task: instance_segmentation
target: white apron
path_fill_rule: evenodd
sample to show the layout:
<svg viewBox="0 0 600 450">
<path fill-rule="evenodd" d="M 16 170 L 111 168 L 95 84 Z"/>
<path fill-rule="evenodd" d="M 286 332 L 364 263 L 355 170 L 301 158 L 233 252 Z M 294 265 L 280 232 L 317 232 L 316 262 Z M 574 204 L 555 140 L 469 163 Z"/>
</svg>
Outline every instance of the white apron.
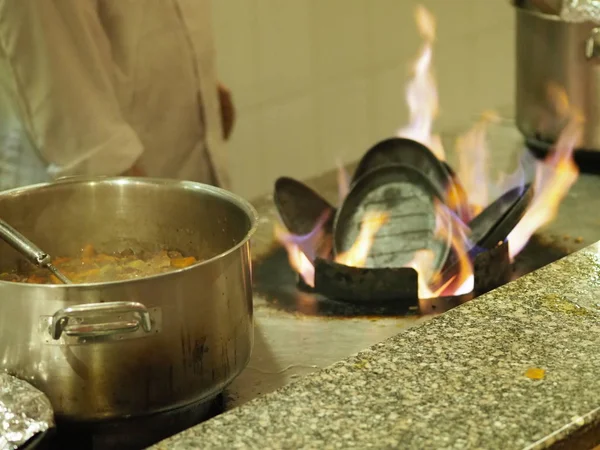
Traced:
<svg viewBox="0 0 600 450">
<path fill-rule="evenodd" d="M 0 0 L 0 190 L 69 175 L 117 175 L 129 169 L 135 161 L 148 176 L 184 179 L 212 183 L 228 188 L 230 184 L 222 139 L 209 4 L 209 0 Z"/>
</svg>

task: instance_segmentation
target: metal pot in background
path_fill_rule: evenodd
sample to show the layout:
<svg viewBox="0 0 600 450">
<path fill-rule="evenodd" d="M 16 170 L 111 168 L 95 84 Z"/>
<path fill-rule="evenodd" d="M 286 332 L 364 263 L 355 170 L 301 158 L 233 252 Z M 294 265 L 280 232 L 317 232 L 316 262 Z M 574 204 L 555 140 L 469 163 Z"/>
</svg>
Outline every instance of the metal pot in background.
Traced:
<svg viewBox="0 0 600 450">
<path fill-rule="evenodd" d="M 514 3 L 518 6 L 526 9 L 535 10 L 547 14 L 560 14 L 563 4 L 563 0 L 516 0 Z"/>
<path fill-rule="evenodd" d="M 114 178 L 73 179 L 0 193 L 0 215 L 26 236 L 55 255 L 75 255 L 84 244 L 93 243 L 101 251 L 120 251 L 127 248 L 153 250 L 166 247 L 196 256 L 202 261 L 185 269 L 137 280 L 83 285 L 38 285 L 0 281 L 0 369 L 29 382 L 49 397 L 58 420 L 81 422 L 146 415 L 173 409 L 214 397 L 243 370 L 249 359 L 253 343 L 250 239 L 257 226 L 256 212 L 246 201 L 226 191 L 197 183 L 165 180 Z M 3 242 L 0 246 L 0 271 L 13 267 L 20 256 Z"/>
<path fill-rule="evenodd" d="M 576 23 L 563 21 L 556 15 L 545 14 L 538 11 L 516 6 L 516 122 L 519 129 L 528 140 L 541 143 L 550 143 L 555 141 L 566 122 L 566 110 L 548 90 L 552 86 L 563 88 L 570 105 L 583 114 L 586 120 L 583 137 L 580 147 L 589 151 L 600 152 L 600 25 L 588 22 Z"/>
</svg>

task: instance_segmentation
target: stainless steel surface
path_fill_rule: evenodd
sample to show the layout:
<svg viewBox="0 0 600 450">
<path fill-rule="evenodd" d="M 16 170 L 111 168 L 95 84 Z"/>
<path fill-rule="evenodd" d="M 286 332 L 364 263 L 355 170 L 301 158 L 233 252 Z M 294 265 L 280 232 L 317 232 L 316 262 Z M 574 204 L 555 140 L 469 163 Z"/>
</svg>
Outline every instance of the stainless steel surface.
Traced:
<svg viewBox="0 0 600 450">
<path fill-rule="evenodd" d="M 315 296 L 305 293 L 290 292 L 289 296 L 294 303 L 294 311 L 288 311 L 280 306 L 284 299 L 269 298 L 265 293 L 255 292 L 255 345 L 249 365 L 232 383 L 227 391 L 230 397 L 226 408 L 231 409 L 253 398 L 287 385 L 312 372 L 330 365 L 427 320 L 433 316 L 368 316 L 346 317 L 334 315 L 329 316 L 316 314 Z M 538 234 L 519 257 L 517 276 L 536 269 L 571 252 L 578 250 L 600 239 L 600 209 L 589 207 L 597 202 L 597 194 L 600 187 L 600 177 L 582 174 L 561 205 L 558 217 Z M 523 138 L 511 119 L 492 127 L 490 131 L 490 166 L 494 171 L 511 173 L 517 156 L 524 151 Z M 278 217 L 270 196 L 265 196 L 254 202 L 261 215 L 259 228 L 253 240 L 253 252 L 258 264 L 273 250 L 273 226 Z M 309 186 L 334 203 L 337 196 L 336 172 L 332 171 L 308 181 Z M 456 133 L 449 133 L 443 136 L 447 150 L 455 142 Z M 448 151 L 451 165 L 456 167 L 456 155 Z"/>
<path fill-rule="evenodd" d="M 553 142 L 565 124 L 568 113 L 574 109 L 583 114 L 585 121 L 583 138 L 580 147 L 586 149 L 600 151 L 600 59 L 598 55 L 598 26 L 590 22 L 576 23 L 563 21 L 557 16 L 544 14 L 516 7 L 516 121 L 519 128 L 526 137 L 539 140 Z M 564 90 L 568 103 L 562 97 L 550 92 L 551 85 Z"/>
<path fill-rule="evenodd" d="M 3 220 L 0 218 L 0 238 L 28 259 L 32 263 L 39 267 L 47 269 L 56 276 L 59 280 L 65 284 L 70 284 L 70 280 L 53 266 L 51 256 L 42 250 L 19 232 Z"/>
<path fill-rule="evenodd" d="M 135 302 L 110 302 L 106 303 L 92 303 L 67 307 L 56 312 L 49 320 L 48 333 L 54 341 L 60 339 L 63 332 L 67 335 L 88 338 L 101 337 L 134 332 L 141 328 L 145 333 L 158 332 L 157 328 L 153 329 L 153 321 L 149 312 L 145 305 Z M 95 319 L 104 315 L 113 315 L 121 321 L 94 323 L 86 323 L 86 317 L 91 317 Z M 133 313 L 132 321 L 123 321 L 123 314 Z"/>
<path fill-rule="evenodd" d="M 24 381 L 4 373 L 0 373 L 0 450 L 17 450 L 34 438 L 41 435 L 54 426 L 53 410 L 47 397 L 40 391 Z"/>
<path fill-rule="evenodd" d="M 71 284 L 71 281 L 50 262 L 48 262 L 43 266 L 48 270 L 60 281 L 64 284 Z"/>
<path fill-rule="evenodd" d="M 252 296 L 249 240 L 256 228 L 256 212 L 247 202 L 223 190 L 195 183 L 148 179 L 101 178 L 97 179 L 70 179 L 51 184 L 0 193 L 0 208 L 4 218 L 49 251 L 67 255 L 76 254 L 85 244 L 92 243 L 101 251 L 177 249 L 202 261 L 188 268 L 142 279 L 98 284 L 46 285 L 0 282 L 0 368 L 28 381 L 48 395 L 59 420 L 87 421 L 161 412 L 212 397 L 222 390 L 247 365 L 253 341 Z M 0 246 L 0 270 L 14 267 L 21 255 L 2 242 Z"/>
</svg>

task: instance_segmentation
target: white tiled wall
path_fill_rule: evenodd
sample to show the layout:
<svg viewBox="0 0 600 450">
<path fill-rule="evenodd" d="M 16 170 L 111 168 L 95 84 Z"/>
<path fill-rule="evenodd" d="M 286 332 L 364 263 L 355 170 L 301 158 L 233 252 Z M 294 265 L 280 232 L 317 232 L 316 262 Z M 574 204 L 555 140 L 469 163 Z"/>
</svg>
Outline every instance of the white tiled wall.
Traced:
<svg viewBox="0 0 600 450">
<path fill-rule="evenodd" d="M 357 159 L 371 144 L 392 134 L 407 118 L 404 91 L 412 63 L 420 48 L 420 41 L 414 21 L 415 0 L 213 0 L 213 9 L 220 78 L 232 89 L 238 112 L 238 121 L 229 148 L 234 190 L 249 198 L 270 191 L 276 178 L 284 174 L 301 179 L 333 168 L 337 159 L 348 162 Z M 513 102 L 513 54 L 514 30 L 512 9 L 507 0 L 423 0 L 423 4 L 437 17 L 437 37 L 434 62 L 440 93 L 441 113 L 436 126 L 441 131 L 462 126 L 483 109 L 509 107 Z"/>
</svg>

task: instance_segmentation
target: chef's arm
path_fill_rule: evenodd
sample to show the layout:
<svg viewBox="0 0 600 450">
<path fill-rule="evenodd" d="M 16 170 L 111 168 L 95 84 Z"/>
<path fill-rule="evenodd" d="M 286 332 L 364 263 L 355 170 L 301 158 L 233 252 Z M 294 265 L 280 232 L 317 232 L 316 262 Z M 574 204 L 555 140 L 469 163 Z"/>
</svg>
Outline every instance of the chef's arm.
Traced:
<svg viewBox="0 0 600 450">
<path fill-rule="evenodd" d="M 135 169 L 135 163 L 142 153 L 143 147 L 138 137 L 122 116 L 113 81 L 119 72 L 112 60 L 109 42 L 99 21 L 95 0 L 0 0 L 0 64 L 5 59 L 10 77 L 0 83 L 10 83 L 9 90 L 14 93 L 24 123 L 49 167 L 49 172 L 56 177 L 71 175 L 118 175 Z"/>
</svg>

